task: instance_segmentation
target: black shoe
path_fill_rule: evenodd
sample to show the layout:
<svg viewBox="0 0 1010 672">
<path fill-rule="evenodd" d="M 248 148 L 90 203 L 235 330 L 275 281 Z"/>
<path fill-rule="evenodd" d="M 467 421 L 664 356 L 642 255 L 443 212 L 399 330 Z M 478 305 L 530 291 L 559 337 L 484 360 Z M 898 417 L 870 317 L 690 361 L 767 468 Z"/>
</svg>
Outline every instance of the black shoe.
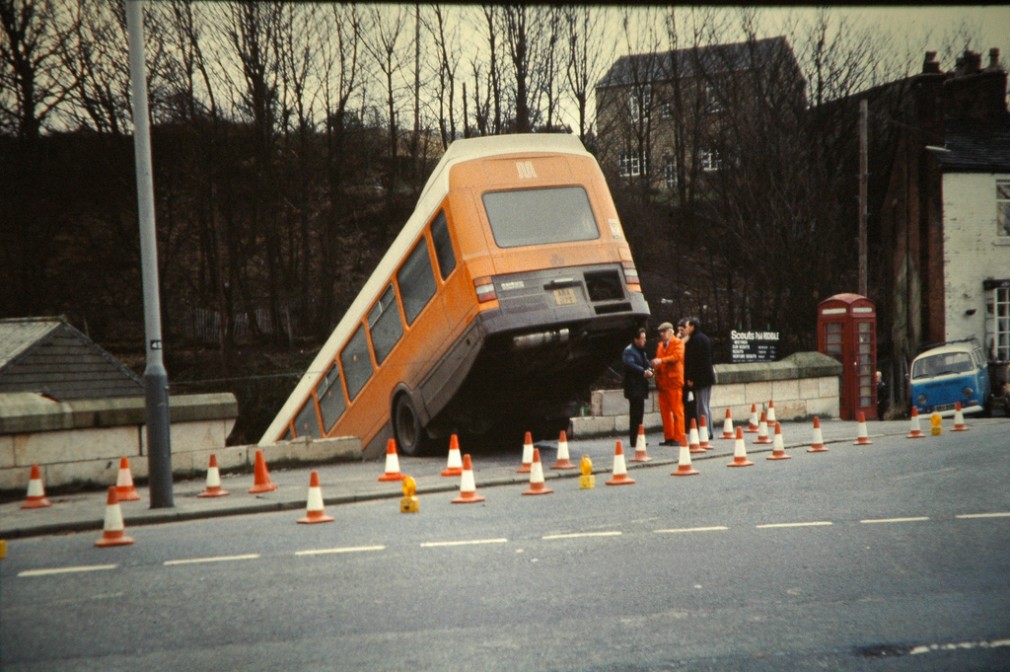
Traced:
<svg viewBox="0 0 1010 672">
<path fill-rule="evenodd" d="M 659 443 L 659 445 L 664 446 L 673 446 L 678 444 L 674 441 L 670 440 L 665 440 Z"/>
</svg>

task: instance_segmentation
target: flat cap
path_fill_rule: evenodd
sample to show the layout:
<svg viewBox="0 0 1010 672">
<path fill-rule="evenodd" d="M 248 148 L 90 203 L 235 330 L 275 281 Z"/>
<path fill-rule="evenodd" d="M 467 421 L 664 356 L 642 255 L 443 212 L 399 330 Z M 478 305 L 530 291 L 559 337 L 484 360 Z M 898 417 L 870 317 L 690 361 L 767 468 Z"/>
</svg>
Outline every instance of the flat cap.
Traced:
<svg viewBox="0 0 1010 672">
<path fill-rule="evenodd" d="M 673 329 L 673 325 L 669 322 L 663 322 L 657 327 L 657 331 L 661 332 L 668 329 L 672 330 Z"/>
</svg>

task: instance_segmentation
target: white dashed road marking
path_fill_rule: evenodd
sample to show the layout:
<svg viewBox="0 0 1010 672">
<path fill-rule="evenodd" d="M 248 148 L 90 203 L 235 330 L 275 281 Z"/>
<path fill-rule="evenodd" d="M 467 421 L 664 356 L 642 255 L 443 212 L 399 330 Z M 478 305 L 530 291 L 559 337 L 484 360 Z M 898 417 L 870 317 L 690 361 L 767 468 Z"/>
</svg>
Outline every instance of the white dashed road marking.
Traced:
<svg viewBox="0 0 1010 672">
<path fill-rule="evenodd" d="M 251 560 L 261 558 L 259 553 L 251 554 L 228 556 L 220 556 L 212 557 L 170 560 L 163 563 L 166 566 L 170 566 L 194 564 L 222 562 L 247 560 Z"/>
<path fill-rule="evenodd" d="M 986 649 L 1006 647 L 1010 646 L 1010 639 L 1001 639 L 1003 640 L 957 642 L 953 643 L 921 645 L 913 648 L 909 652 L 910 655 L 918 655 L 942 651 L 967 650 L 979 648 Z"/>
<path fill-rule="evenodd" d="M 954 516 L 959 519 L 976 519 L 993 518 L 1010 517 L 1010 512 L 996 512 L 992 513 L 965 514 Z"/>
<path fill-rule="evenodd" d="M 298 551 L 294 554 L 297 556 L 309 556 L 314 555 L 337 554 L 386 550 L 386 546 L 382 545 L 374 545 L 372 546 L 342 547 L 323 549 L 317 549 Z"/>
<path fill-rule="evenodd" d="M 541 538 L 544 540 L 572 539 L 578 538 L 599 537 L 619 536 L 623 533 L 619 531 L 603 531 L 601 532 L 571 533 L 546 535 Z"/>
<path fill-rule="evenodd" d="M 19 577 L 29 577 L 44 576 L 60 574 L 110 570 L 118 568 L 118 564 L 106 564 L 102 565 L 81 566 L 47 569 L 29 570 L 23 571 L 18 574 Z"/>
<path fill-rule="evenodd" d="M 757 525 L 756 528 L 760 529 L 791 528 L 805 527 L 826 526 L 834 525 L 829 521 L 812 521 L 810 522 L 784 523 L 767 524 Z"/>
<path fill-rule="evenodd" d="M 493 539 L 485 539 L 471 540 L 455 541 L 427 542 L 421 543 L 420 546 L 424 548 L 461 546 L 489 544 L 507 543 L 507 538 L 495 538 Z"/>
<path fill-rule="evenodd" d="M 708 527 L 680 528 L 654 530 L 654 533 L 660 534 L 673 533 L 704 532 L 726 531 L 730 528 L 723 526 L 710 526 Z"/>
<path fill-rule="evenodd" d="M 904 517 L 902 518 L 874 519 L 866 519 L 860 520 L 860 523 L 868 524 L 883 523 L 894 523 L 915 522 L 928 521 L 930 517 Z"/>
</svg>

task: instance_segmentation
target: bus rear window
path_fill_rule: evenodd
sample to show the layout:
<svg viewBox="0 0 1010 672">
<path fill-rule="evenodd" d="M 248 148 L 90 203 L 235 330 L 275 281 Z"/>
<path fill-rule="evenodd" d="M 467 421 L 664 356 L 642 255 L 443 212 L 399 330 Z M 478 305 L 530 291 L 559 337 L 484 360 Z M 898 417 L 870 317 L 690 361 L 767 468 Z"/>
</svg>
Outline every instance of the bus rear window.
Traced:
<svg viewBox="0 0 1010 672">
<path fill-rule="evenodd" d="M 496 243 L 502 248 L 599 239 L 599 232 L 586 192 L 583 187 L 573 186 L 519 191 L 487 192 L 483 196 L 483 201 Z"/>
</svg>

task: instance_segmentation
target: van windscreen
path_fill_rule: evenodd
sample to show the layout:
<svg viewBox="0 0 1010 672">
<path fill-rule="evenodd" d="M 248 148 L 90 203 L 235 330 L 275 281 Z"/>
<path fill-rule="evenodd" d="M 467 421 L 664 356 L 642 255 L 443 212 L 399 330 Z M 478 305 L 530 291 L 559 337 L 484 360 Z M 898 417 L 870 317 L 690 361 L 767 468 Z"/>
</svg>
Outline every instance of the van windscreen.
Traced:
<svg viewBox="0 0 1010 672">
<path fill-rule="evenodd" d="M 483 201 L 496 243 L 499 247 L 504 248 L 598 239 L 600 235 L 586 192 L 582 187 L 572 186 L 527 190 L 490 192 L 483 194 Z"/>
</svg>

